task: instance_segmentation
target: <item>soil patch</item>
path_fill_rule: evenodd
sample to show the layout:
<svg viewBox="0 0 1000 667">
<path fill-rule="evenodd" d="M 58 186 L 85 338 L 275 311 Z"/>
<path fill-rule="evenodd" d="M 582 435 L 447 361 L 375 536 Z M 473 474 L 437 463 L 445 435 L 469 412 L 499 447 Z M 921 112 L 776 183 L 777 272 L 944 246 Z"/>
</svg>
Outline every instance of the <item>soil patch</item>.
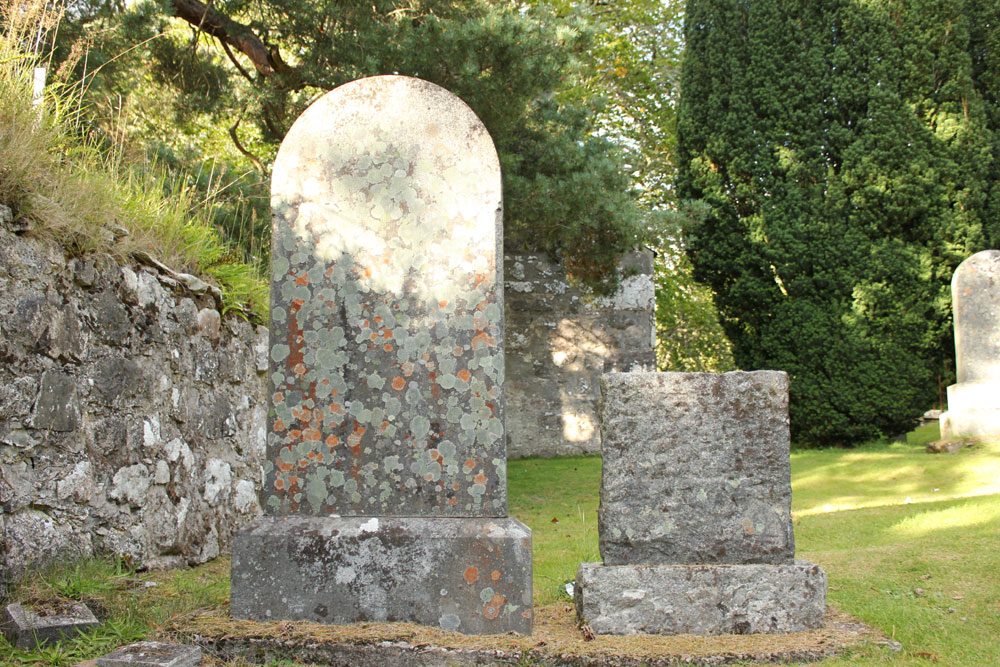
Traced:
<svg viewBox="0 0 1000 667">
<path fill-rule="evenodd" d="M 351 626 L 334 626 L 288 621 L 264 623 L 230 619 L 227 608 L 204 610 L 174 619 L 165 630 L 173 639 L 200 644 L 208 656 L 226 660 L 241 658 L 253 664 L 282 659 L 299 663 L 385 667 L 427 665 L 478 665 L 501 664 L 628 667 L 642 665 L 699 664 L 729 664 L 739 662 L 781 662 L 822 660 L 846 648 L 868 643 L 896 645 L 881 633 L 829 607 L 823 628 L 788 635 L 662 636 L 647 635 L 619 636 L 595 636 L 585 628 L 577 628 L 573 607 L 563 602 L 537 608 L 533 634 L 529 637 L 514 634 L 469 636 L 407 623 L 364 623 Z"/>
</svg>

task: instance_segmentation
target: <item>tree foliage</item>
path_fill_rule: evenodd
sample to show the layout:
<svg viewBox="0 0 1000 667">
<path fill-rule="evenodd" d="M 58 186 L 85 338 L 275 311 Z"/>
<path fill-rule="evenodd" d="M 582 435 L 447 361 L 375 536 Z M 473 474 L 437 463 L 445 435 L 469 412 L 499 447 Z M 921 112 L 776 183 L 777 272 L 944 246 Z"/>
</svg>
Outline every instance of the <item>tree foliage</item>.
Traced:
<svg viewBox="0 0 1000 667">
<path fill-rule="evenodd" d="M 738 365 L 744 369 L 775 368 L 790 372 L 793 437 L 814 443 L 847 443 L 904 430 L 936 397 L 938 379 L 952 353 L 949 282 L 955 266 L 970 253 L 1000 242 L 1000 117 L 998 113 L 1000 5 L 969 0 L 857 1 L 688 0 L 685 29 L 687 48 L 682 78 L 683 96 L 678 117 L 680 196 L 702 200 L 711 210 L 705 221 L 688 229 L 689 250 L 696 277 L 711 286 Z"/>
<path fill-rule="evenodd" d="M 548 12 L 484 0 L 377 0 L 346 3 L 333 0 L 215 0 L 156 0 L 124 7 L 116 0 L 81 2 L 65 35 L 91 40 L 91 60 L 76 62 L 76 73 L 89 77 L 90 98 L 123 100 L 136 114 L 137 132 L 153 141 L 169 159 L 190 164 L 207 159 L 227 173 L 224 182 L 255 169 L 258 194 L 257 218 L 263 224 L 267 166 L 289 126 L 309 103 L 331 88 L 359 77 L 390 73 L 417 76 L 446 87 L 467 102 L 482 119 L 494 138 L 504 171 L 505 222 L 507 247 L 546 251 L 563 259 L 579 278 L 600 290 L 613 285 L 616 260 L 637 243 L 644 229 L 627 174 L 613 141 L 595 134 L 590 99 L 556 96 L 580 78 L 580 58 L 590 43 L 590 33 L 558 20 Z M 215 167 L 200 170 L 217 177 Z"/>
</svg>

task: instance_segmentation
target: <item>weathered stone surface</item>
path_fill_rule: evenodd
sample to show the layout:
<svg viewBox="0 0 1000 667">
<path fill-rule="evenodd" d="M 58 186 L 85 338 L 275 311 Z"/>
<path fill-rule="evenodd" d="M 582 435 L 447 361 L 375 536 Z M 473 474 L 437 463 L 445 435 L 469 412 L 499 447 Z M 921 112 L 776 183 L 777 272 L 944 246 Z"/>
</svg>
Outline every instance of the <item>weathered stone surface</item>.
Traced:
<svg viewBox="0 0 1000 667">
<path fill-rule="evenodd" d="M 578 570 L 574 592 L 578 616 L 598 634 L 698 634 L 702 635 L 776 633 L 792 633 L 822 626 L 825 610 L 826 578 L 821 568 L 811 563 L 797 561 L 789 564 L 719 565 L 684 566 L 680 565 L 635 566 L 610 566 L 597 563 L 583 563 Z"/>
<path fill-rule="evenodd" d="M 466 105 L 439 86 L 407 77 L 387 76 L 354 81 L 330 92 L 305 111 L 285 137 L 275 162 L 272 192 L 271 401 L 265 488 L 261 496 L 265 511 L 274 514 L 501 516 L 506 515 L 503 379 L 501 225 L 501 183 L 497 155 L 485 127 Z"/>
<path fill-rule="evenodd" d="M 996 400 L 1000 389 L 1000 250 L 985 250 L 971 256 L 961 263 L 953 275 L 952 286 L 956 356 L 956 384 L 947 387 L 948 411 L 940 416 L 941 435 L 943 440 L 1000 435 L 1000 403 Z"/>
<path fill-rule="evenodd" d="M 200 647 L 191 645 L 155 642 L 141 642 L 120 648 L 96 660 L 97 667 L 193 667 L 202 661 L 202 651 Z"/>
<path fill-rule="evenodd" d="M 255 620 L 295 619 L 334 624 L 368 621 L 409 621 L 470 634 L 517 632 L 530 634 L 532 623 L 531 531 L 516 519 L 492 518 L 262 517 L 236 535 L 233 551 L 231 612 L 234 617 Z"/>
<path fill-rule="evenodd" d="M 18 603 L 9 604 L 4 609 L 2 629 L 4 635 L 15 648 L 29 650 L 65 639 L 100 625 L 98 620 L 83 602 L 73 604 L 63 613 L 40 616 Z"/>
<path fill-rule="evenodd" d="M 787 375 L 778 371 L 716 373 L 611 373 L 603 376 L 601 405 L 603 466 L 599 520 L 600 552 L 607 565 L 637 564 L 788 563 L 794 558 L 794 540 L 790 511 L 791 504 Z"/>
<path fill-rule="evenodd" d="M 101 554 L 127 556 L 137 564 L 200 562 L 228 548 L 231 532 L 261 512 L 255 494 L 246 491 L 259 485 L 264 452 L 266 413 L 265 375 L 256 371 L 257 346 L 267 331 L 234 318 L 224 317 L 215 341 L 198 329 L 198 310 L 215 306 L 212 298 L 165 287 L 162 275 L 144 267 L 123 267 L 106 258 L 69 259 L 58 245 L 0 228 L 0 353 L 6 362 L 0 365 L 0 505 L 3 515 L 0 545 L 0 576 L 14 579 L 51 561 Z M 211 369 L 214 386 L 198 380 L 198 369 Z"/>
<path fill-rule="evenodd" d="M 597 416 L 602 372 L 649 370 L 655 368 L 655 347 L 653 255 L 649 250 L 626 255 L 621 264 L 623 278 L 619 291 L 612 297 L 599 298 L 566 280 L 565 269 L 542 254 L 514 253 L 505 254 L 505 325 L 507 420 L 507 457 L 572 455 L 600 452 L 600 432 Z"/>
</svg>

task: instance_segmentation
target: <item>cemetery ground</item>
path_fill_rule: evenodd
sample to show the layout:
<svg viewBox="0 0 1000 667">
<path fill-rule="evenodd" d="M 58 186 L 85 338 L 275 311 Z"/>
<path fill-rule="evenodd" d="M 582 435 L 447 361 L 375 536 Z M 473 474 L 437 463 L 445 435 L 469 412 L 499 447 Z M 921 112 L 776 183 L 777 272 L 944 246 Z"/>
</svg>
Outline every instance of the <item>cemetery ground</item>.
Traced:
<svg viewBox="0 0 1000 667">
<path fill-rule="evenodd" d="M 63 599 L 84 599 L 106 623 L 85 636 L 32 652 L 18 651 L 0 643 L 0 661 L 6 665 L 70 665 L 108 653 L 119 645 L 143 639 L 199 641 L 206 650 L 205 665 L 247 665 L 235 652 L 250 645 L 269 645 L 276 666 L 321 662 L 323 642 L 369 645 L 385 641 L 463 649 L 489 649 L 517 664 L 543 664 L 553 656 L 605 657 L 607 664 L 638 664 L 672 656 L 763 656 L 776 651 L 792 657 L 830 648 L 847 637 L 831 627 L 850 627 L 852 617 L 876 630 L 821 664 L 978 665 L 1000 664 L 1000 551 L 996 545 L 1000 520 L 1000 443 L 978 443 L 953 454 L 927 454 L 923 445 L 937 437 L 936 423 L 912 431 L 906 443 L 875 442 L 855 449 L 793 450 L 791 461 L 797 557 L 819 563 L 829 576 L 829 628 L 787 636 L 672 637 L 598 637 L 589 641 L 575 623 L 566 587 L 581 561 L 598 561 L 597 521 L 600 457 L 514 460 L 509 463 L 510 513 L 534 529 L 534 635 L 464 636 L 406 624 L 361 624 L 351 628 L 322 626 L 303 622 L 259 623 L 232 620 L 228 615 L 229 563 L 226 558 L 187 570 L 136 574 L 119 564 L 94 560 L 63 566 L 14 591 L 13 600 L 52 605 Z"/>
</svg>

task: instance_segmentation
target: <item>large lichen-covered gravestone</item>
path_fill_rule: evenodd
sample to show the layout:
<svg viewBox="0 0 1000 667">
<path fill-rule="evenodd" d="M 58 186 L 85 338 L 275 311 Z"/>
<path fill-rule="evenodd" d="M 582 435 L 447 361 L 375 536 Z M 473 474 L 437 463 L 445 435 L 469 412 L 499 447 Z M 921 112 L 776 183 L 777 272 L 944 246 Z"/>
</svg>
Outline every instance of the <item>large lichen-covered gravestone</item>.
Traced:
<svg viewBox="0 0 1000 667">
<path fill-rule="evenodd" d="M 941 438 L 947 440 L 1000 435 L 1000 401 L 996 400 L 1000 392 L 1000 250 L 985 250 L 969 257 L 960 264 L 953 275 L 952 287 L 957 383 L 948 387 L 948 411 L 940 417 Z"/>
<path fill-rule="evenodd" d="M 601 379 L 602 479 L 598 530 L 603 563 L 582 563 L 578 571 L 575 592 L 578 615 L 599 634 L 707 634 L 789 633 L 822 626 L 825 609 L 826 576 L 817 565 L 794 560 L 789 454 L 788 379 L 784 372 L 757 371 L 725 373 L 608 373 Z"/>
<path fill-rule="evenodd" d="M 316 101 L 293 125 L 276 156 L 272 186 L 271 402 L 267 462 L 261 500 L 265 515 L 234 538 L 231 609 L 234 617 L 254 619 L 306 619 L 320 622 L 411 621 L 468 633 L 531 632 L 531 531 L 507 515 L 504 395 L 501 186 L 498 157 L 484 125 L 462 101 L 438 86 L 408 77 L 380 76 L 345 84 Z"/>
</svg>

